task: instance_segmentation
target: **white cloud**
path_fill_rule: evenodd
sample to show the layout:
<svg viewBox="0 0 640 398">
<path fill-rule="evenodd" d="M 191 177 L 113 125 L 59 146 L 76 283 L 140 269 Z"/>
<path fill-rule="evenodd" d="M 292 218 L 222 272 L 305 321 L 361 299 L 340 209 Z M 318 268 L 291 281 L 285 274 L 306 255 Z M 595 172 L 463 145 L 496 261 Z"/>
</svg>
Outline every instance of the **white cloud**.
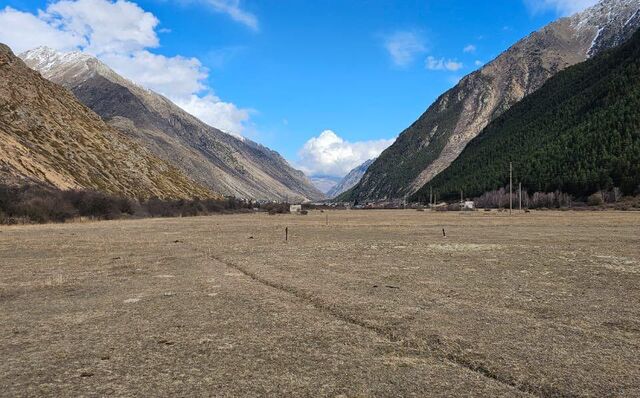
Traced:
<svg viewBox="0 0 640 398">
<path fill-rule="evenodd" d="M 425 62 L 425 67 L 430 70 L 439 70 L 456 71 L 460 70 L 463 66 L 462 62 L 458 62 L 455 60 L 446 60 L 443 58 L 438 59 L 432 56 L 428 56 Z"/>
<path fill-rule="evenodd" d="M 482 66 L 483 64 L 483 62 L 479 60 L 477 60 L 474 62 L 475 66 Z"/>
<path fill-rule="evenodd" d="M 399 31 L 385 38 L 384 42 L 384 46 L 388 52 L 394 64 L 402 67 L 407 66 L 412 63 L 417 55 L 426 51 L 424 40 L 415 32 L 403 31 Z"/>
<path fill-rule="evenodd" d="M 205 2 L 209 4 L 218 12 L 224 13 L 230 16 L 234 20 L 245 25 L 254 30 L 258 30 L 259 28 L 257 17 L 253 14 L 243 10 L 240 6 L 240 0 L 205 0 Z"/>
<path fill-rule="evenodd" d="M 221 101 L 219 98 L 212 94 L 208 94 L 204 96 L 191 95 L 187 100 L 177 100 L 175 103 L 190 113 L 208 124 L 226 132 L 236 135 L 244 130 L 244 125 L 248 122 L 250 115 L 250 111 L 245 109 L 240 109 L 234 104 Z"/>
<path fill-rule="evenodd" d="M 84 51 L 97 55 L 114 52 L 118 53 L 139 50 L 150 47 L 157 47 L 160 43 L 155 31 L 159 21 L 153 14 L 146 12 L 135 3 L 124 0 L 118 0 L 114 2 L 107 0 L 62 0 L 49 4 L 45 12 L 40 13 L 39 17 L 62 30 L 82 35 L 88 44 L 82 47 Z"/>
<path fill-rule="evenodd" d="M 570 15 L 583 10 L 598 3 L 599 0 L 524 0 L 525 4 L 532 13 L 538 13 L 547 10 L 553 10 L 562 16 Z"/>
<path fill-rule="evenodd" d="M 325 130 L 319 136 L 310 138 L 298 153 L 299 160 L 296 165 L 308 175 L 344 176 L 352 169 L 369 159 L 376 157 L 385 149 L 393 143 L 395 139 L 352 142 L 346 141 L 331 130 Z"/>
<path fill-rule="evenodd" d="M 7 6 L 2 10 L 0 10 L 0 42 L 9 45 L 16 54 L 40 46 L 44 45 L 65 51 L 75 49 L 79 46 L 86 44 L 86 40 L 79 34 L 75 32 L 59 29 L 33 14 L 19 11 Z"/>
<path fill-rule="evenodd" d="M 157 31 L 159 23 L 157 18 L 134 3 L 126 0 L 61 0 L 49 4 L 45 10 L 40 10 L 35 14 L 18 11 L 10 7 L 0 10 L 0 42 L 6 43 L 17 53 L 40 46 L 45 45 L 60 51 L 80 50 L 96 56 L 120 74 L 142 86 L 163 94 L 187 111 L 211 125 L 231 133 L 241 134 L 249 118 L 249 111 L 223 101 L 216 96 L 212 88 L 207 85 L 208 71 L 197 58 L 155 54 L 149 50 L 159 46 Z M 210 0 L 240 19 L 244 18 L 237 1 Z"/>
<path fill-rule="evenodd" d="M 201 91 L 207 88 L 204 82 L 208 75 L 207 69 L 203 67 L 199 60 L 195 58 L 188 58 L 180 56 L 168 57 L 144 50 L 130 53 L 113 53 L 105 54 L 99 58 L 117 72 L 140 85 L 151 89 L 173 99 L 188 98 L 193 94 Z"/>
<path fill-rule="evenodd" d="M 470 44 L 466 46 L 465 46 L 463 50 L 464 53 L 474 53 L 477 49 L 476 45 Z"/>
</svg>

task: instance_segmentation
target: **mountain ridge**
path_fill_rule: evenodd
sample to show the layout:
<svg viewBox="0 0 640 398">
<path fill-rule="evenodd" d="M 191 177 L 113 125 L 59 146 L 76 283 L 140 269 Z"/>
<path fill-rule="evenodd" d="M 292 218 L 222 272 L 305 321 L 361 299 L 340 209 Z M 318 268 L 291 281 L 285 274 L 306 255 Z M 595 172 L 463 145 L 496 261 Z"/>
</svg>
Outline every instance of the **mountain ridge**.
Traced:
<svg viewBox="0 0 640 398">
<path fill-rule="evenodd" d="M 46 79 L 31 69 L 4 44 L 0 44 L 0 176 L 3 183 L 14 184 L 35 183 L 63 189 L 92 189 L 138 199 L 146 199 L 152 197 L 171 198 L 220 197 L 186 177 L 176 169 L 148 152 L 123 135 L 107 125 L 99 116 L 82 104 L 66 89 Z"/>
<path fill-rule="evenodd" d="M 566 69 L 550 79 L 537 91 L 524 99 L 488 125 L 478 136 L 471 141 L 456 160 L 446 169 L 418 191 L 413 199 L 426 201 L 431 189 L 444 199 L 454 198 L 462 190 L 472 197 L 504 187 L 509 183 L 509 164 L 513 163 L 514 181 L 522 182 L 524 188 L 533 191 L 548 192 L 559 191 L 583 198 L 601 189 L 621 188 L 622 192 L 630 195 L 640 192 L 640 78 L 640 29 L 632 38 L 620 46 L 601 53 L 585 62 Z"/>
<path fill-rule="evenodd" d="M 161 158 L 176 166 L 184 173 L 202 185 L 226 195 L 261 200 L 282 200 L 291 199 L 297 201 L 323 199 L 324 195 L 316 189 L 302 172 L 294 169 L 276 152 L 248 139 L 236 137 L 208 125 L 188 113 L 163 96 L 140 86 L 121 76 L 97 59 L 89 55 L 78 52 L 62 54 L 43 46 L 20 55 L 30 67 L 41 72 L 43 76 L 70 89 L 80 101 L 96 112 L 111 125 L 126 134 Z"/>
<path fill-rule="evenodd" d="M 408 128 L 401 133 L 396 141 L 378 157 L 355 187 L 339 198 L 346 200 L 377 200 L 398 198 L 414 192 L 451 164 L 464 148 L 486 125 L 527 95 L 536 91 L 547 79 L 569 66 L 577 64 L 606 49 L 625 41 L 640 25 L 640 0 L 605 0 L 590 8 L 573 16 L 560 19 L 525 37 L 480 69 L 464 77 L 456 86 L 444 93 Z"/>
<path fill-rule="evenodd" d="M 358 183 L 369 167 L 375 160 L 377 158 L 372 158 L 355 167 L 341 180 L 330 190 L 327 193 L 327 197 L 334 198 L 350 189 Z"/>
</svg>

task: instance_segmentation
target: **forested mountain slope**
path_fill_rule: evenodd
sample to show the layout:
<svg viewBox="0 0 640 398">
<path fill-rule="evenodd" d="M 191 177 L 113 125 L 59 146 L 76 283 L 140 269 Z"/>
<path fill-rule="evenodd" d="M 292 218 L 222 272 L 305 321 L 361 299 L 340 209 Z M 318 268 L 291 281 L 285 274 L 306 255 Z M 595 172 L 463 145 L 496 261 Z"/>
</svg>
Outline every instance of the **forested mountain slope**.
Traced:
<svg viewBox="0 0 640 398">
<path fill-rule="evenodd" d="M 543 87 L 517 104 L 485 128 L 481 134 L 469 143 L 463 152 L 448 168 L 419 190 L 413 200 L 428 200 L 430 188 L 438 192 L 442 198 L 456 198 L 461 189 L 470 197 L 505 186 L 509 180 L 509 162 L 513 162 L 514 180 L 530 190 L 549 192 L 559 190 L 578 196 L 585 196 L 597 190 L 618 187 L 628 194 L 636 192 L 640 185 L 640 30 L 630 40 L 621 46 L 601 54 L 588 61 L 565 70 L 549 80 Z"/>
<path fill-rule="evenodd" d="M 397 198 L 414 192 L 447 167 L 462 151 L 469 141 L 475 137 L 486 125 L 527 95 L 534 92 L 543 85 L 546 80 L 567 67 L 582 62 L 604 50 L 620 44 L 630 37 L 640 25 L 640 0 L 604 0 L 585 11 L 568 18 L 563 18 L 524 38 L 487 65 L 465 77 L 453 88 L 438 98 L 416 122 L 399 135 L 395 143 L 381 154 L 371 166 L 357 185 L 340 199 L 357 201 Z"/>
</svg>

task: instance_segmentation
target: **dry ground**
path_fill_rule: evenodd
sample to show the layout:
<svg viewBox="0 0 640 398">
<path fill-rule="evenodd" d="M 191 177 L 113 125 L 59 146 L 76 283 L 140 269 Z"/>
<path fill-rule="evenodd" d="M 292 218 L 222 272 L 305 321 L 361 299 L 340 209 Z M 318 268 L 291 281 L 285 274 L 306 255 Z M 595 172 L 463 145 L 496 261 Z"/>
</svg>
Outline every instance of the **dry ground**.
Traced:
<svg viewBox="0 0 640 398">
<path fill-rule="evenodd" d="M 640 213 L 594 212 L 537 212 L 509 217 L 502 213 L 436 213 L 409 211 L 346 211 L 277 216 L 261 214 L 0 228 L 0 395 L 5 396 L 283 396 L 640 396 Z M 289 242 L 284 243 L 284 227 L 289 226 Z"/>
</svg>

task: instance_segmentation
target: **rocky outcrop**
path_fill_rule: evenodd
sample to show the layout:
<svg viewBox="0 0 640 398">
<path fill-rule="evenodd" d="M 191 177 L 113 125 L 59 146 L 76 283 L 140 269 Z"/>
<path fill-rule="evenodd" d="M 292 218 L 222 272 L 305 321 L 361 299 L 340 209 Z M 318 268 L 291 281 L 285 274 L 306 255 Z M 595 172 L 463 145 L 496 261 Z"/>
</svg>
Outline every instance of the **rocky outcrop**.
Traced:
<svg viewBox="0 0 640 398">
<path fill-rule="evenodd" d="M 92 189 L 139 199 L 154 197 L 169 198 L 219 197 L 215 194 L 194 182 L 174 167 L 150 153 L 123 134 L 108 125 L 96 114 L 77 100 L 73 94 L 63 87 L 49 81 L 25 65 L 7 46 L 0 44 L 0 182 L 7 184 L 38 183 L 62 189 Z"/>
</svg>

